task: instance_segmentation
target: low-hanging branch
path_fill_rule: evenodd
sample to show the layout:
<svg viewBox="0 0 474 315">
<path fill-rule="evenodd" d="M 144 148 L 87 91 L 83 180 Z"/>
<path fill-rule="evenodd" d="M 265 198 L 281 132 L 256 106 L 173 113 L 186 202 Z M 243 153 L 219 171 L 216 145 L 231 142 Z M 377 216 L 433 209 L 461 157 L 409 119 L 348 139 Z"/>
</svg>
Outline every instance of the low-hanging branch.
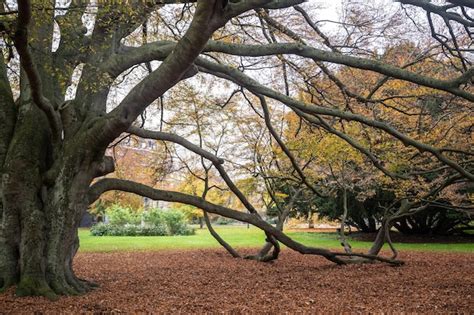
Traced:
<svg viewBox="0 0 474 315">
<path fill-rule="evenodd" d="M 166 141 L 168 141 L 179 144 L 191 151 L 211 161 L 228 187 L 237 197 L 250 213 L 258 217 L 261 217 L 255 208 L 235 184 L 227 173 L 222 165 L 224 161 L 211 153 L 206 151 L 201 147 L 193 144 L 187 140 L 177 135 L 162 132 L 158 132 L 135 127 L 130 127 L 128 132 L 144 138 Z M 270 242 L 275 243 L 272 235 L 266 235 Z"/>
<path fill-rule="evenodd" d="M 357 253 L 351 254 L 336 252 L 321 248 L 309 247 L 295 241 L 282 232 L 253 213 L 248 213 L 242 212 L 211 203 L 199 197 L 177 192 L 156 189 L 142 184 L 127 180 L 108 178 L 98 181 L 90 187 L 88 195 L 90 204 L 95 201 L 104 193 L 111 190 L 117 190 L 136 194 L 147 197 L 151 199 L 170 202 L 176 202 L 194 206 L 208 212 L 251 224 L 261 229 L 288 247 L 302 254 L 314 255 L 318 255 L 338 264 L 342 265 L 351 263 L 352 261 L 340 257 L 358 257 L 372 261 L 378 261 L 388 263 L 394 265 L 400 265 L 404 263 L 398 260 L 394 260 L 378 256 Z"/>
<path fill-rule="evenodd" d="M 147 139 L 152 139 L 156 140 L 172 142 L 178 144 L 195 153 L 205 158 L 214 163 L 219 164 L 223 164 L 224 160 L 219 158 L 213 154 L 203 149 L 199 146 L 192 143 L 184 138 L 179 136 L 175 134 L 157 131 L 153 131 L 133 126 L 128 129 L 128 132 L 139 137 Z"/>
<path fill-rule="evenodd" d="M 162 132 L 153 131 L 140 128 L 136 127 L 130 127 L 128 132 L 143 138 L 172 142 L 178 144 L 195 153 L 211 161 L 227 185 L 231 190 L 239 199 L 247 209 L 251 213 L 258 214 L 258 213 L 251 203 L 247 200 L 243 193 L 238 189 L 222 166 L 224 160 L 219 158 L 213 154 L 194 144 L 190 142 L 184 138 L 174 134 Z"/>
</svg>

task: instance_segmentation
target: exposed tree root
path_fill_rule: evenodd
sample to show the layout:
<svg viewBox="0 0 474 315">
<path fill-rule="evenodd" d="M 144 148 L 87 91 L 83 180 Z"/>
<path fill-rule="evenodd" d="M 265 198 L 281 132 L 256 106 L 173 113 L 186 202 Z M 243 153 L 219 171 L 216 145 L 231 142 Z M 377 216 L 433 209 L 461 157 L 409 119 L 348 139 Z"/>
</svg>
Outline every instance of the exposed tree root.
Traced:
<svg viewBox="0 0 474 315">
<path fill-rule="evenodd" d="M 44 276 L 33 276 L 22 275 L 20 282 L 17 286 L 16 291 L 16 295 L 20 297 L 25 296 L 43 296 L 51 300 L 56 300 L 60 297 L 54 292 L 44 279 Z"/>
</svg>

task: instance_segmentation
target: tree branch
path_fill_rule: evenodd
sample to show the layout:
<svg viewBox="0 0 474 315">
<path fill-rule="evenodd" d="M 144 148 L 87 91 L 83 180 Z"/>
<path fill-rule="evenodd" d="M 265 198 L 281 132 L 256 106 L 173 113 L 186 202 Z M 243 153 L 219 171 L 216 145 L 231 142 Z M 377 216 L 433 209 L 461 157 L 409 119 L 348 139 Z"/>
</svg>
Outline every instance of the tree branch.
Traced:
<svg viewBox="0 0 474 315">
<path fill-rule="evenodd" d="M 299 101 L 262 85 L 253 79 L 247 76 L 242 72 L 237 69 L 232 68 L 222 64 L 217 64 L 201 58 L 197 58 L 196 62 L 200 70 L 231 81 L 246 88 L 255 94 L 264 95 L 279 101 L 287 105 L 291 108 L 295 108 L 305 113 L 312 115 L 324 115 L 338 117 L 348 121 L 356 121 L 368 126 L 382 130 L 396 138 L 407 146 L 412 146 L 416 148 L 421 152 L 429 152 L 441 162 L 449 166 L 466 178 L 472 181 L 474 180 L 474 175 L 449 158 L 442 154 L 439 149 L 427 144 L 419 142 L 411 138 L 389 125 L 383 122 L 369 119 L 363 116 L 330 108 L 327 108 Z"/>
<path fill-rule="evenodd" d="M 174 134 L 162 132 L 148 130 L 132 126 L 126 131 L 142 138 L 173 142 L 180 145 L 193 152 L 203 157 L 216 164 L 223 164 L 224 160 L 219 158 L 211 153 L 194 144 L 190 142 L 184 138 Z"/>
<path fill-rule="evenodd" d="M 309 247 L 295 241 L 279 230 L 263 220 L 256 215 L 238 211 L 208 202 L 203 199 L 198 197 L 177 192 L 155 189 L 145 185 L 126 180 L 106 178 L 99 181 L 92 186 L 89 191 L 89 202 L 91 203 L 98 199 L 102 193 L 112 190 L 118 190 L 133 193 L 150 198 L 150 199 L 181 203 L 191 205 L 211 213 L 234 219 L 242 222 L 246 222 L 260 228 L 273 237 L 288 247 L 303 254 L 318 255 L 338 264 L 346 264 L 351 262 L 340 258 L 337 256 L 352 257 L 360 257 L 392 264 L 397 265 L 403 264 L 403 262 L 372 255 L 339 253 L 320 248 Z"/>
<path fill-rule="evenodd" d="M 423 86 L 447 92 L 466 99 L 470 101 L 474 101 L 474 94 L 470 93 L 459 88 L 463 84 L 468 82 L 474 77 L 474 68 L 469 69 L 460 76 L 449 80 L 441 80 L 414 73 L 402 68 L 390 65 L 380 61 L 350 56 L 335 52 L 318 49 L 299 43 L 275 43 L 264 45 L 252 45 L 225 43 L 217 41 L 209 41 L 203 48 L 203 52 L 217 52 L 241 56 L 256 57 L 289 54 L 295 55 L 311 59 L 318 62 L 327 62 L 341 64 L 360 69 L 373 71 L 387 76 L 417 84 Z M 134 48 L 124 48 L 122 53 L 115 56 L 109 61 L 110 65 L 110 72 L 114 74 L 122 72 L 135 64 L 153 60 L 159 60 L 170 53 L 175 44 L 168 41 L 161 41 Z"/>
<path fill-rule="evenodd" d="M 290 161 L 293 167 L 298 174 L 302 182 L 315 194 L 320 197 L 322 196 L 320 192 L 310 183 L 300 167 L 297 162 L 295 157 L 287 147 L 273 127 L 271 121 L 270 113 L 264 96 L 258 95 L 261 105 L 263 110 L 265 123 L 270 133 L 271 134 Z"/>
<path fill-rule="evenodd" d="M 43 94 L 42 82 L 32 55 L 28 46 L 28 29 L 31 19 L 31 8 L 29 0 L 18 0 L 18 13 L 17 30 L 14 39 L 15 46 L 20 57 L 20 63 L 27 76 L 33 101 L 46 115 L 51 127 L 55 141 L 61 140 L 62 126 L 60 116 L 51 103 Z"/>
</svg>

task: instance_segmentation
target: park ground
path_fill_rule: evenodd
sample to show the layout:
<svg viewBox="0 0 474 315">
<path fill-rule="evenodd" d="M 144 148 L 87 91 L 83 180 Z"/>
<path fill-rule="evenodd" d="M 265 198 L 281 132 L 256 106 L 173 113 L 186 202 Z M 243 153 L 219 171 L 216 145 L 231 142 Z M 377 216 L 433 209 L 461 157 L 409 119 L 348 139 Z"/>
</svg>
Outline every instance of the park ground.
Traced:
<svg viewBox="0 0 474 315">
<path fill-rule="evenodd" d="M 394 267 L 383 264 L 338 266 L 319 257 L 306 256 L 284 249 L 278 261 L 271 263 L 260 263 L 253 261 L 233 259 L 216 244 L 206 230 L 198 231 L 195 236 L 134 238 L 122 237 L 91 237 L 86 230 L 81 230 L 82 247 L 75 261 L 75 268 L 79 276 L 99 283 L 101 288 L 83 296 L 62 298 L 54 303 L 43 298 L 15 298 L 13 289 L 0 296 L 0 313 L 145 313 L 149 312 L 156 313 L 297 313 L 335 312 L 448 313 L 453 312 L 470 314 L 474 308 L 474 278 L 472 272 L 474 260 L 474 246 L 473 242 L 461 243 L 437 242 L 398 244 L 401 254 L 400 258 L 406 261 L 406 266 Z M 218 229 L 221 235 L 234 245 L 248 253 L 254 252 L 263 240 L 263 235 L 256 229 L 228 227 Z M 338 242 L 333 233 L 308 233 L 300 231 L 288 234 L 307 245 L 337 248 Z M 354 248 L 362 250 L 370 246 L 369 242 L 353 241 Z"/>
</svg>

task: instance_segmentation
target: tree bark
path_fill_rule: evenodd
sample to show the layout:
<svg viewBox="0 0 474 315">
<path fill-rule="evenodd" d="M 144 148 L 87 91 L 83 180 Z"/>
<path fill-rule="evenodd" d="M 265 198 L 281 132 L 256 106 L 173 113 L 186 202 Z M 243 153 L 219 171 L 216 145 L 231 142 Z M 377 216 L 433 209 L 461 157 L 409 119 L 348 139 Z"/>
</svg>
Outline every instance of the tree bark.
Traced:
<svg viewBox="0 0 474 315">
<path fill-rule="evenodd" d="M 89 203 L 83 198 L 93 178 L 93 161 L 84 154 L 67 154 L 68 150 L 64 149 L 55 164 L 59 169 L 59 175 L 51 186 L 45 185 L 45 173 L 51 166 L 51 135 L 45 115 L 31 101 L 20 105 L 14 133 L 3 166 L 1 191 L 2 211 L 2 224 L 0 228 L 0 282 L 2 291 L 12 285 L 17 284 L 16 294 L 20 296 L 41 295 L 53 299 L 62 294 L 77 294 L 87 291 L 90 287 L 75 277 L 72 267 L 72 260 L 78 248 L 77 230 L 81 218 Z"/>
<path fill-rule="evenodd" d="M 352 253 L 352 248 L 345 236 L 345 231 L 346 221 L 348 213 L 347 194 L 347 190 L 344 186 L 343 191 L 343 214 L 341 218 L 340 231 L 340 236 L 341 244 L 344 249 L 346 253 Z"/>
<path fill-rule="evenodd" d="M 239 253 L 223 239 L 220 236 L 213 228 L 208 215 L 206 211 L 203 211 L 203 213 L 206 225 L 208 229 L 211 234 L 221 246 L 225 248 L 228 253 L 233 257 L 235 258 L 239 258 L 241 257 Z"/>
</svg>

